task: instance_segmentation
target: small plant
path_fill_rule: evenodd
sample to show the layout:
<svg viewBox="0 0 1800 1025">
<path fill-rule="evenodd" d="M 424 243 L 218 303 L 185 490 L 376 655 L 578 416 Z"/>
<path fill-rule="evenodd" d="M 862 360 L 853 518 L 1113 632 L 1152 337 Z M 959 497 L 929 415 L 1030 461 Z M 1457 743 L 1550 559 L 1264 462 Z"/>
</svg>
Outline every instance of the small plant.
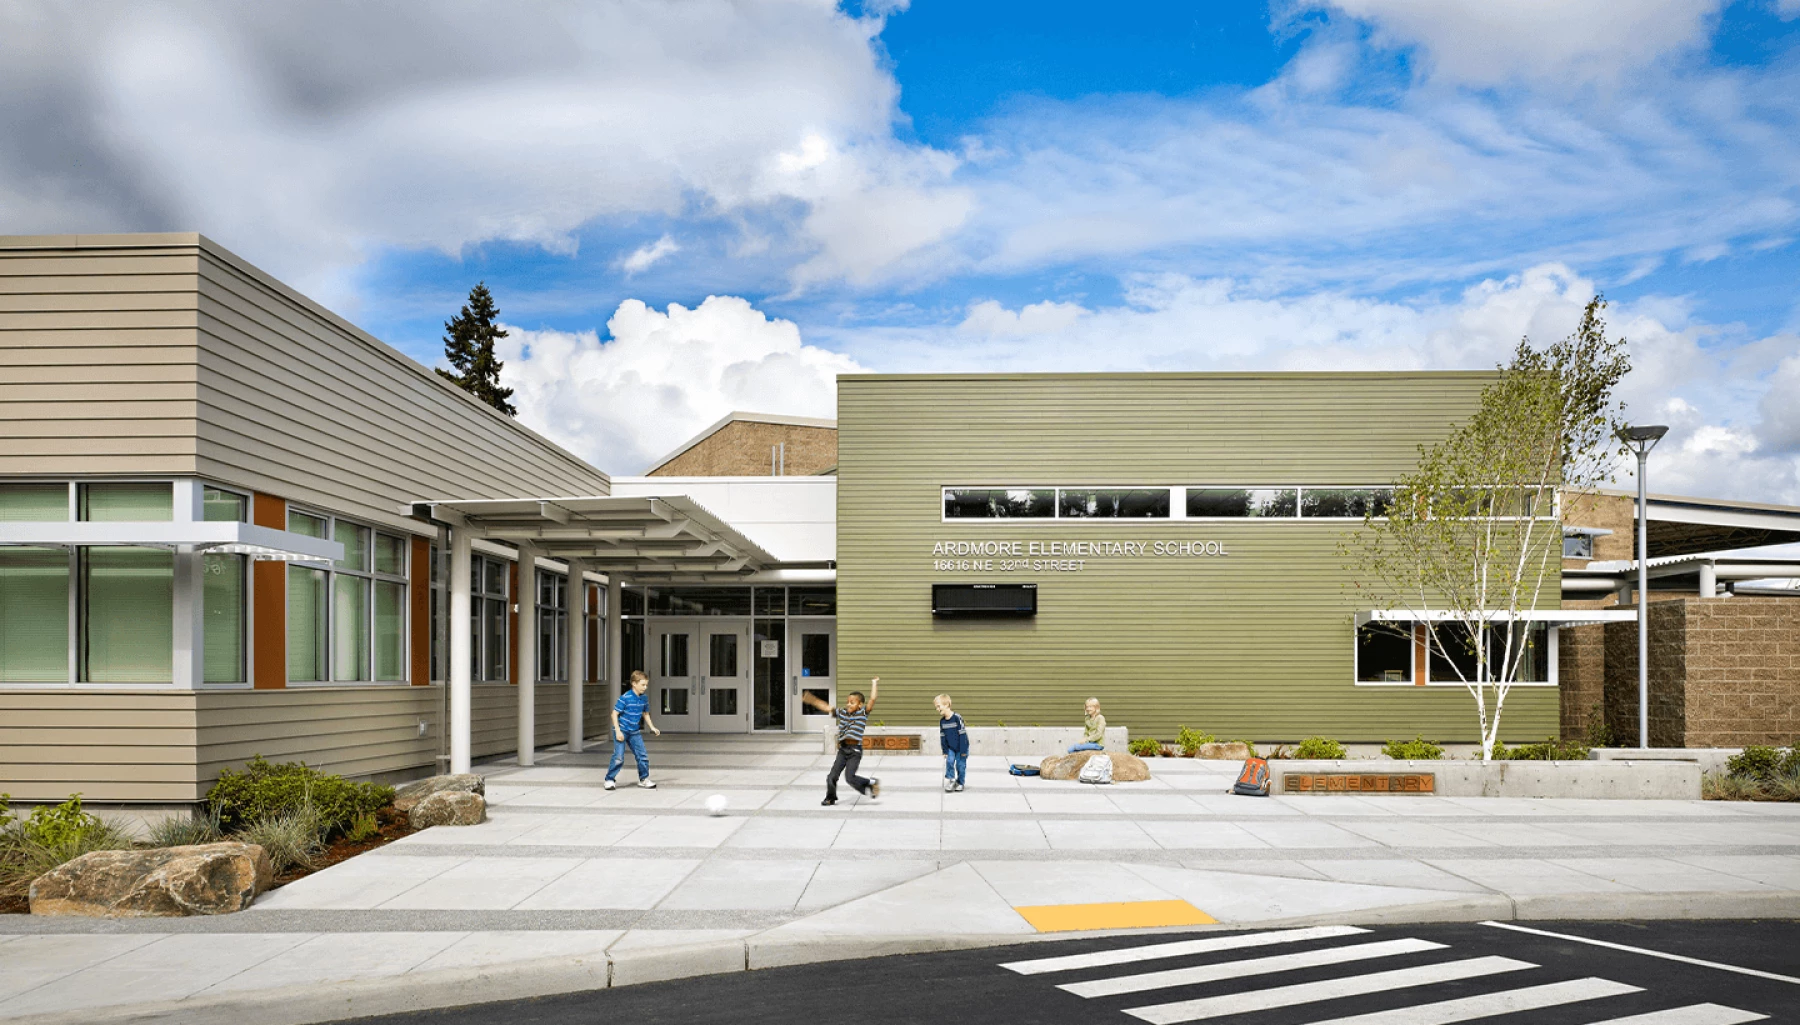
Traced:
<svg viewBox="0 0 1800 1025">
<path fill-rule="evenodd" d="M 1747 778 L 1714 772 L 1705 774 L 1702 780 L 1702 799 L 1709 800 L 1744 801 L 1759 799 L 1761 795 L 1761 788 L 1757 781 Z"/>
<path fill-rule="evenodd" d="M 0 793 L 0 837 L 4 837 L 17 820 L 17 816 L 10 810 L 10 793 Z"/>
<path fill-rule="evenodd" d="M 1411 741 L 1388 741 L 1383 749 L 1383 754 L 1393 760 L 1438 760 L 1442 758 L 1444 750 L 1440 745 L 1426 741 L 1420 733 Z"/>
<path fill-rule="evenodd" d="M 1149 738 L 1140 738 L 1129 741 L 1128 752 L 1134 756 L 1143 757 L 1154 757 L 1161 754 L 1162 746 L 1159 741 Z"/>
<path fill-rule="evenodd" d="M 309 807 L 324 827 L 326 837 L 342 832 L 361 813 L 372 812 L 392 802 L 394 793 L 393 787 L 348 781 L 337 775 L 322 772 L 298 762 L 271 764 L 258 755 L 241 772 L 225 769 L 206 797 L 226 831 L 236 831 L 263 818 L 289 813 Z"/>
<path fill-rule="evenodd" d="M 1503 755 L 1501 745 L 1496 744 L 1494 758 L 1514 760 L 1587 760 L 1589 747 L 1574 741 L 1565 741 L 1554 738 L 1547 738 L 1544 742 L 1528 744 L 1506 750 Z"/>
<path fill-rule="evenodd" d="M 324 848 L 328 829 L 316 808 L 303 805 L 291 810 L 260 817 L 235 833 L 234 840 L 262 846 L 270 858 L 276 873 L 282 873 L 293 867 L 312 868 Z"/>
<path fill-rule="evenodd" d="M 997 727 L 1005 727 L 1006 723 L 1002 720 L 996 720 Z"/>
<path fill-rule="evenodd" d="M 1613 730 L 1606 719 L 1603 702 L 1596 701 L 1589 711 L 1586 726 L 1586 739 L 1589 748 L 1603 748 L 1615 746 L 1616 740 Z"/>
<path fill-rule="evenodd" d="M 156 824 L 149 832 L 148 841 L 151 846 L 160 848 L 214 843 L 222 840 L 224 835 L 216 809 L 209 808 L 199 816 L 171 817 Z"/>
<path fill-rule="evenodd" d="M 1784 758 L 1781 750 L 1771 746 L 1761 745 L 1751 745 L 1745 747 L 1740 754 L 1730 757 L 1727 761 L 1727 772 L 1731 777 L 1761 782 L 1771 781 L 1781 769 Z"/>
<path fill-rule="evenodd" d="M 1178 737 L 1176 742 L 1184 757 L 1195 757 L 1200 747 L 1206 744 L 1216 742 L 1216 738 L 1210 733 L 1201 733 L 1183 725 L 1179 729 Z"/>
<path fill-rule="evenodd" d="M 1793 802 L 1800 802 L 1800 771 L 1794 772 L 1785 772 L 1779 775 L 1764 788 L 1774 800 Z"/>
<path fill-rule="evenodd" d="M 1278 744 L 1264 757 L 1268 760 L 1279 760 L 1288 759 L 1295 756 L 1283 745 Z M 1248 741 L 1242 741 L 1250 751 L 1251 757 L 1257 757 L 1256 748 Z"/>
<path fill-rule="evenodd" d="M 345 831 L 345 838 L 352 842 L 360 842 L 370 839 L 379 834 L 380 828 L 379 820 L 374 812 L 365 812 L 357 816 Z"/>
<path fill-rule="evenodd" d="M 1341 743 L 1323 736 L 1313 736 L 1302 741 L 1295 750 L 1295 756 L 1300 759 L 1315 760 L 1333 760 L 1344 759 L 1347 755 L 1347 751 Z"/>
</svg>

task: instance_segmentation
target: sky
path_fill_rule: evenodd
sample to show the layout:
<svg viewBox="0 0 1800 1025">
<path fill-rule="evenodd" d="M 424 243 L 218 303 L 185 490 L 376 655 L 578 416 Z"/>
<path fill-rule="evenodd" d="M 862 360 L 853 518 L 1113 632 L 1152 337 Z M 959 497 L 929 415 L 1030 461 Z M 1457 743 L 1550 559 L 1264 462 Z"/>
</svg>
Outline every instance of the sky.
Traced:
<svg viewBox="0 0 1800 1025">
<path fill-rule="evenodd" d="M 612 474 L 634 474 L 731 409 L 833 416 L 836 374 L 856 372 L 1489 368 L 1524 336 L 1543 344 L 1567 335 L 1597 291 L 1635 364 L 1620 390 L 1633 420 L 1671 425 L 1652 462 L 1651 490 L 1800 504 L 1800 0 L 1307 0 L 1096 3 L 929 0 L 370 4 L 317 0 L 271 4 L 0 1 L 0 233 L 199 230 L 424 363 L 441 363 L 443 325 L 478 281 L 491 288 L 510 333 L 501 351 L 522 420 Z"/>
</svg>

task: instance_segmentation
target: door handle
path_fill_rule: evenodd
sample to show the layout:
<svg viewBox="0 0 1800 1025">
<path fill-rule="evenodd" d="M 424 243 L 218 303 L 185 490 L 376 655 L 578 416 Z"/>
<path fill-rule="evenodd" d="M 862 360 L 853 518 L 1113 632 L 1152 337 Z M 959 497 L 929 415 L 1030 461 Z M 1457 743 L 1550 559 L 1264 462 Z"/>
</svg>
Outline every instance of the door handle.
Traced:
<svg viewBox="0 0 1800 1025">
<path fill-rule="evenodd" d="M 700 679 L 700 688 L 699 692 L 703 697 L 707 692 L 707 678 L 703 675 Z"/>
<path fill-rule="evenodd" d="M 797 697 L 798 691 L 797 677 L 791 677 L 792 684 L 791 689 L 791 694 Z"/>
</svg>

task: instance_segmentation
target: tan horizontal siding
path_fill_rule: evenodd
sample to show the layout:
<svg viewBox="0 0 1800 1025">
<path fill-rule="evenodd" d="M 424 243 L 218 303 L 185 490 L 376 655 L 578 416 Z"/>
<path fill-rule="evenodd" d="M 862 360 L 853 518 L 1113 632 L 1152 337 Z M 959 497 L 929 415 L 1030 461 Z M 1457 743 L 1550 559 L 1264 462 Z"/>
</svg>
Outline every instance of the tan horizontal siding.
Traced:
<svg viewBox="0 0 1800 1025">
<path fill-rule="evenodd" d="M 1360 606 L 1337 546 L 1353 525 L 1313 523 L 941 522 L 941 486 L 1381 484 L 1412 467 L 1420 444 L 1432 442 L 1473 409 L 1491 374 L 1267 375 L 1018 375 L 971 377 L 844 377 L 839 384 L 839 624 L 841 680 L 882 679 L 879 716 L 890 723 L 928 724 L 932 695 L 948 689 L 971 725 L 1078 724 L 1084 697 L 1101 696 L 1110 723 L 1171 740 L 1182 725 L 1224 736 L 1288 741 L 1323 733 L 1344 741 L 1377 741 L 1420 733 L 1443 741 L 1475 736 L 1473 701 L 1463 689 L 1355 686 L 1352 615 Z M 934 541 L 1221 541 L 1224 557 L 1089 558 L 1080 572 L 936 572 Z M 932 583 L 1037 583 L 1039 615 L 1026 621 L 944 621 L 929 614 Z M 1517 688 L 1510 697 L 1502 731 L 1508 739 L 1540 739 L 1558 728 L 1555 689 Z"/>
<path fill-rule="evenodd" d="M 21 689 L 0 687 L 0 791 L 22 801 L 60 801 L 79 791 L 90 802 L 129 801 L 183 802 L 198 797 L 194 762 L 197 734 L 194 693 L 152 689 L 103 691 L 72 688 Z"/>
<path fill-rule="evenodd" d="M 471 747 L 473 756 L 479 758 L 492 757 L 517 752 L 517 688 L 511 685 L 477 684 L 473 688 Z M 565 743 L 568 735 L 568 689 L 566 683 L 540 681 L 535 688 L 534 733 L 538 747 Z M 584 690 L 585 736 L 598 736 L 605 731 L 611 706 L 605 685 L 587 684 Z"/>
<path fill-rule="evenodd" d="M 197 362 L 195 297 L 199 262 L 197 252 L 158 253 L 128 246 L 96 251 L 50 248 L 11 249 L 0 239 L 0 381 L 0 473 L 193 473 L 196 465 Z"/>
<path fill-rule="evenodd" d="M 301 761 L 321 770 L 352 777 L 433 768 L 443 735 L 439 718 L 442 689 L 434 687 L 383 686 L 379 687 L 294 687 L 282 689 L 203 692 L 199 697 L 200 743 L 198 751 L 198 774 L 203 788 L 215 781 L 221 768 L 236 767 L 258 754 L 272 761 Z M 429 736 L 419 737 L 417 725 L 421 718 L 428 723 Z"/>
</svg>

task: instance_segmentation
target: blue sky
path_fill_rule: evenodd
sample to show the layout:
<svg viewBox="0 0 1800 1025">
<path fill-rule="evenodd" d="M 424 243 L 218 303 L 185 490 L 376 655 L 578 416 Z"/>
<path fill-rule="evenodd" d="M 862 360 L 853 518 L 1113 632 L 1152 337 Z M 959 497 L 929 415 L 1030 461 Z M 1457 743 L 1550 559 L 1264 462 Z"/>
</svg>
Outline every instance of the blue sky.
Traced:
<svg viewBox="0 0 1800 1025">
<path fill-rule="evenodd" d="M 1800 501 L 1800 0 L 1442 0 L 1072 3 L 784 0 L 391 9 L 360 13 L 303 0 L 266 9 L 225 4 L 133 5 L 105 15 L 26 2 L 0 16 L 0 86 L 26 99 L 1 115 L 0 231 L 203 230 L 425 363 L 439 357 L 441 326 L 477 279 L 492 289 L 513 332 L 508 370 L 528 422 L 613 472 L 631 472 L 732 407 L 831 415 L 833 374 L 861 370 L 1276 369 L 1493 366 L 1522 334 L 1545 340 L 1567 333 L 1584 298 L 1603 289 L 1638 364 L 1624 391 L 1635 415 L 1675 426 L 1658 482 L 1665 489 Z"/>
</svg>

